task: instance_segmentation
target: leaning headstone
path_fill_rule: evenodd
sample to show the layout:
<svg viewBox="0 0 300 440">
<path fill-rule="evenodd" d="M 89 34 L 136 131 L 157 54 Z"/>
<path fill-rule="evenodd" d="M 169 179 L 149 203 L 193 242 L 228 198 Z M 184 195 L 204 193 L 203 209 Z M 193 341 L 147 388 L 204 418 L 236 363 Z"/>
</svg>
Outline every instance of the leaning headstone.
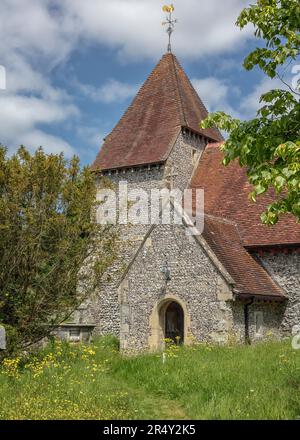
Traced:
<svg viewBox="0 0 300 440">
<path fill-rule="evenodd" d="M 294 325 L 292 329 L 292 336 L 300 335 L 300 324 L 298 325 Z"/>
<path fill-rule="evenodd" d="M 6 348 L 6 332 L 4 327 L 2 326 L 0 326 L 0 350 L 5 350 Z"/>
</svg>

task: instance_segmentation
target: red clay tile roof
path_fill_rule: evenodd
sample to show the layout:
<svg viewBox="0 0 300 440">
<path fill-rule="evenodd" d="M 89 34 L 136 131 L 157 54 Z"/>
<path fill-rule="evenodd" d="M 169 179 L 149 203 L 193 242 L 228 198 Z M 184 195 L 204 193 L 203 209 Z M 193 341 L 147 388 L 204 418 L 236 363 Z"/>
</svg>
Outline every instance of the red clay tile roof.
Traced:
<svg viewBox="0 0 300 440">
<path fill-rule="evenodd" d="M 249 200 L 248 195 L 252 189 L 247 179 L 246 170 L 241 168 L 237 163 L 233 163 L 226 167 L 222 166 L 222 153 L 219 148 L 220 144 L 214 144 L 208 146 L 203 153 L 199 163 L 198 168 L 192 180 L 191 187 L 198 188 L 203 188 L 205 191 L 205 209 L 206 213 L 231 220 L 238 224 L 239 229 L 244 246 L 261 246 L 284 245 L 300 244 L 300 226 L 291 215 L 284 216 L 275 226 L 266 226 L 261 223 L 260 215 L 272 200 L 272 196 L 271 192 L 264 196 L 258 198 L 256 203 Z"/>
<path fill-rule="evenodd" d="M 224 267 L 233 279 L 235 283 L 234 287 L 240 294 L 248 294 L 258 296 L 271 297 L 283 300 L 286 298 L 282 289 L 276 284 L 265 270 L 245 249 L 241 240 L 237 226 L 232 222 L 211 216 L 205 215 L 205 228 L 203 233 L 203 237 Z"/>
<path fill-rule="evenodd" d="M 106 170 L 148 164 L 165 162 L 181 127 L 187 127 L 203 134 L 214 141 L 221 141 L 223 138 L 217 129 L 200 130 L 199 124 L 207 115 L 207 110 L 174 55 L 168 52 L 161 60 L 152 72 L 125 113 L 111 133 L 107 137 L 95 161 L 92 166 L 92 170 Z"/>
</svg>

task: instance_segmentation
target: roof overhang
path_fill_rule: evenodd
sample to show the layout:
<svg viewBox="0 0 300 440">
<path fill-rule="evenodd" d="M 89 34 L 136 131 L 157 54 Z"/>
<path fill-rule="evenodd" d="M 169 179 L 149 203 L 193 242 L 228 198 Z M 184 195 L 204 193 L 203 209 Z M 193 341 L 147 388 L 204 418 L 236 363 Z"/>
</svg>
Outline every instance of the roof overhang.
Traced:
<svg viewBox="0 0 300 440">
<path fill-rule="evenodd" d="M 281 295 L 275 296 L 277 295 L 259 294 L 247 293 L 239 292 L 234 290 L 233 294 L 234 296 L 234 300 L 246 301 L 252 299 L 254 299 L 258 301 L 269 302 L 275 302 L 282 303 L 288 301 L 288 299 L 285 295 L 279 296 Z"/>
</svg>

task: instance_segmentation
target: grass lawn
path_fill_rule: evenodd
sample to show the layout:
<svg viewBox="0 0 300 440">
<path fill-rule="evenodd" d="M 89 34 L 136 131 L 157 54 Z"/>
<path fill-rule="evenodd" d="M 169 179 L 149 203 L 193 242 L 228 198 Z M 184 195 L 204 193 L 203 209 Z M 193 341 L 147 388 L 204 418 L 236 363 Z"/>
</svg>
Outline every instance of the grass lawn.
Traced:
<svg viewBox="0 0 300 440">
<path fill-rule="evenodd" d="M 111 337 L 97 339 L 92 345 L 73 345 L 57 342 L 27 359 L 6 359 L 0 370 L 0 419 L 219 419 L 294 419 L 300 416 L 300 351 L 293 350 L 289 341 L 282 343 L 270 342 L 249 347 L 217 347 L 200 345 L 189 348 L 170 347 L 167 351 L 166 361 L 163 365 L 161 354 L 141 355 L 129 358 L 121 356 L 118 352 L 116 341 Z"/>
</svg>

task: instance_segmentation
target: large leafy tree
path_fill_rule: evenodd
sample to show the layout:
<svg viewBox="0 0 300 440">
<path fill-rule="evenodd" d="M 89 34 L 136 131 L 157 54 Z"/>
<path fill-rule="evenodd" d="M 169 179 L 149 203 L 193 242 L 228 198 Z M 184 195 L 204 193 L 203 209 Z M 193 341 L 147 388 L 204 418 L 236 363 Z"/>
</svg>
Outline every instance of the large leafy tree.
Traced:
<svg viewBox="0 0 300 440">
<path fill-rule="evenodd" d="M 236 23 L 241 29 L 251 23 L 255 28 L 255 36 L 260 39 L 263 44 L 248 55 L 244 62 L 244 67 L 248 70 L 258 67 L 270 78 L 279 78 L 282 82 L 282 88 L 270 91 L 261 96 L 261 105 L 254 120 L 242 121 L 220 112 L 212 114 L 200 125 L 204 128 L 216 125 L 221 129 L 228 132 L 229 136 L 223 147 L 224 157 L 224 165 L 228 165 L 232 160 L 238 160 L 240 165 L 247 167 L 249 180 L 253 185 L 253 191 L 250 195 L 254 202 L 258 196 L 263 194 L 270 190 L 274 190 L 274 200 L 262 215 L 262 221 L 267 224 L 275 224 L 283 213 L 292 213 L 300 222 L 300 93 L 299 82 L 296 75 L 290 85 L 286 77 L 287 72 L 300 73 L 300 68 L 297 63 L 300 53 L 300 0 L 258 0 L 255 4 L 243 10 Z"/>
<path fill-rule="evenodd" d="M 41 148 L 32 155 L 22 146 L 13 157 L 7 157 L 6 149 L 0 146 L 0 321 L 8 330 L 10 350 L 22 348 L 35 342 L 47 335 L 50 330 L 65 320 L 84 299 L 94 291 L 95 286 L 102 282 L 107 269 L 113 261 L 116 235 L 112 228 L 108 226 L 101 227 L 91 220 L 95 212 L 95 184 L 94 177 L 88 168 L 81 169 L 77 157 L 67 162 L 62 155 L 46 155 Z"/>
</svg>

